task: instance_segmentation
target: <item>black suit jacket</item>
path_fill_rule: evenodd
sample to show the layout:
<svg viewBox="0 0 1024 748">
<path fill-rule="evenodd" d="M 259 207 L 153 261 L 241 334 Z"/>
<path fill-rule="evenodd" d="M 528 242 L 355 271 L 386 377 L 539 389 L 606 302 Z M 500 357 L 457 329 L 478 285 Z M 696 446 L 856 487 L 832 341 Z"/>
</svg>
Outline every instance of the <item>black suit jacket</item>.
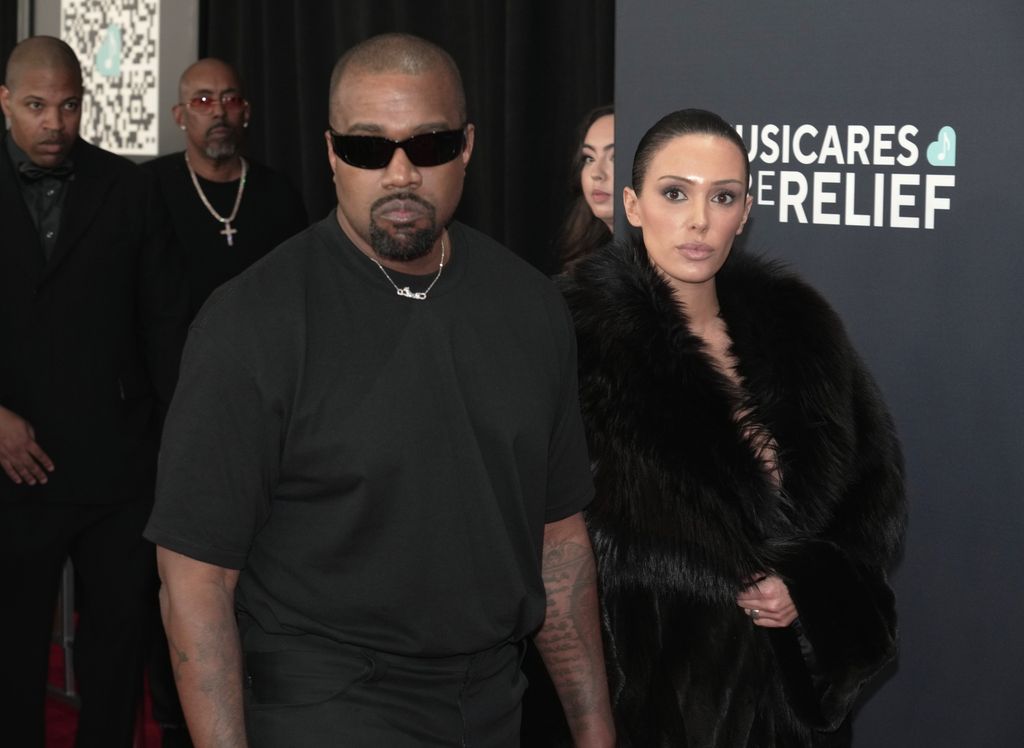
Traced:
<svg viewBox="0 0 1024 748">
<path fill-rule="evenodd" d="M 70 154 L 76 168 L 66 196 L 57 243 L 48 265 L 5 146 L 0 142 L 0 376 L 0 404 L 31 422 L 40 445 L 52 457 L 56 468 L 46 486 L 17 486 L 0 473 L 0 501 L 20 498 L 85 503 L 108 503 L 150 497 L 161 413 L 172 393 L 187 317 L 187 297 L 178 260 L 168 248 L 166 220 L 155 200 L 148 175 L 129 161 L 79 140 Z"/>
</svg>

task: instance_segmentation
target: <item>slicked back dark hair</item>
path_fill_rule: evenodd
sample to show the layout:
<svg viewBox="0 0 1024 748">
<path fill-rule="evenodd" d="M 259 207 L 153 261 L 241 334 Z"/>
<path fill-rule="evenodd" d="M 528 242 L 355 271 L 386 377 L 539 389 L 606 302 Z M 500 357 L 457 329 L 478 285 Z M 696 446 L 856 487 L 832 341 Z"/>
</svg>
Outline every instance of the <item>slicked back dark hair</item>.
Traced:
<svg viewBox="0 0 1024 748">
<path fill-rule="evenodd" d="M 677 137 L 690 134 L 712 135 L 724 138 L 736 145 L 742 155 L 744 166 L 744 184 L 749 186 L 750 164 L 746 146 L 740 136 L 734 128 L 717 114 L 706 110 L 690 108 L 675 111 L 663 117 L 648 130 L 640 140 L 634 157 L 631 176 L 633 189 L 638 195 L 641 191 L 644 178 L 654 156 L 670 141 Z"/>
</svg>

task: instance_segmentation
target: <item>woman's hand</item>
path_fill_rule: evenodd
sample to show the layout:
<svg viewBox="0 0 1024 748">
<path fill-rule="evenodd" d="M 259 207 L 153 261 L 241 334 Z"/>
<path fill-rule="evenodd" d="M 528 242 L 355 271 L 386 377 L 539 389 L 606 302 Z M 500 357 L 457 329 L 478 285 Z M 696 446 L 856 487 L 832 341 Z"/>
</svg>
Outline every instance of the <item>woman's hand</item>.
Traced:
<svg viewBox="0 0 1024 748">
<path fill-rule="evenodd" d="M 783 628 L 789 626 L 798 616 L 798 612 L 785 583 L 776 575 L 759 575 L 750 580 L 750 585 L 737 596 L 737 604 L 751 619 L 754 625 L 770 628 Z"/>
</svg>

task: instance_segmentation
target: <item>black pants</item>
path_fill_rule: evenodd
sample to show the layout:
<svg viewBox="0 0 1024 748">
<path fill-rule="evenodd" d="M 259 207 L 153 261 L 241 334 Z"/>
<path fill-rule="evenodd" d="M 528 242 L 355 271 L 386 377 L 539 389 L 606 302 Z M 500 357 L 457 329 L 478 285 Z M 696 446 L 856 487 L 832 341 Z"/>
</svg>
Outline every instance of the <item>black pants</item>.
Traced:
<svg viewBox="0 0 1024 748">
<path fill-rule="evenodd" d="M 325 652 L 247 653 L 246 658 L 246 723 L 251 748 L 325 748 L 333 746 L 376 748 L 421 748 L 425 746 L 454 746 L 470 748 L 519 748 L 520 704 L 525 685 L 520 666 L 522 647 L 510 644 L 472 655 L 430 659 L 401 657 L 348 646 Z"/>
<path fill-rule="evenodd" d="M 0 670 L 0 728 L 9 744 L 21 748 L 44 747 L 44 708 L 53 617 L 62 565 L 69 556 L 74 562 L 79 620 L 74 646 L 74 662 L 81 702 L 76 747 L 130 748 L 142 681 L 142 673 L 155 576 L 155 553 L 152 545 L 141 536 L 150 508 L 148 501 L 109 505 L 82 505 L 39 502 L 0 502 L 0 594 L 4 609 L 0 616 L 0 639 L 6 648 Z"/>
</svg>

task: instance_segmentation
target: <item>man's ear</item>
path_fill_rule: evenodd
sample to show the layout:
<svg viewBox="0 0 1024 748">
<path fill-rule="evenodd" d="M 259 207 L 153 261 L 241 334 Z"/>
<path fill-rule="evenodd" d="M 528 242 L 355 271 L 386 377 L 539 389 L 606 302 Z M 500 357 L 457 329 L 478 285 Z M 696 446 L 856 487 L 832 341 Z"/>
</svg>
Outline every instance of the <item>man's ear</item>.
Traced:
<svg viewBox="0 0 1024 748">
<path fill-rule="evenodd" d="M 325 130 L 325 140 L 329 164 L 332 171 L 332 175 L 336 173 L 336 160 L 337 156 L 333 149 L 333 144 L 330 130 Z"/>
<path fill-rule="evenodd" d="M 468 166 L 472 153 L 475 140 L 475 125 L 471 123 L 468 123 L 465 128 L 465 146 L 461 156 L 464 167 Z"/>
</svg>

